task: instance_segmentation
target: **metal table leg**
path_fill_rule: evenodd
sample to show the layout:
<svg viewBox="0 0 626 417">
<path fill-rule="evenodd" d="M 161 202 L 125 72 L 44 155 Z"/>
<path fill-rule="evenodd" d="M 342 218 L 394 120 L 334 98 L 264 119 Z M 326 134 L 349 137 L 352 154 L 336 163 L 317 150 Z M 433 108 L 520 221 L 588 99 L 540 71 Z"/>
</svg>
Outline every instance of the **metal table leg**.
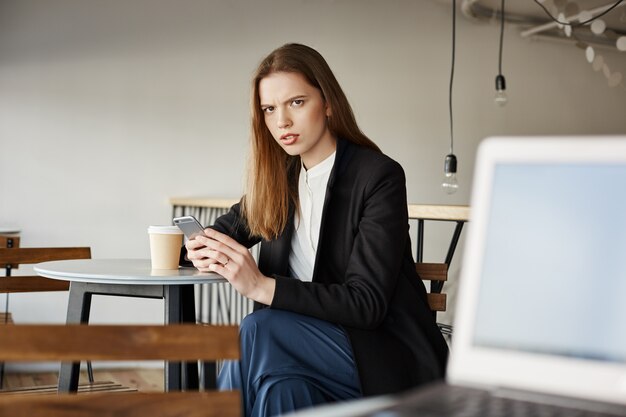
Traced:
<svg viewBox="0 0 626 417">
<path fill-rule="evenodd" d="M 187 323 L 196 324 L 195 299 L 195 285 L 182 285 L 180 292 L 180 299 L 182 322 Z M 199 386 L 198 367 L 198 361 L 193 362 L 186 362 L 182 368 L 183 375 L 182 376 L 182 388 L 185 390 L 198 390 Z"/>
<path fill-rule="evenodd" d="M 88 323 L 91 304 L 92 294 L 87 291 L 87 286 L 82 283 L 72 282 L 70 285 L 70 291 L 68 303 L 68 309 L 66 322 L 69 324 L 83 324 Z M 62 362 L 59 377 L 58 392 L 63 393 L 76 392 L 78 388 L 79 377 L 80 373 L 80 362 Z"/>
<path fill-rule="evenodd" d="M 170 285 L 164 287 L 165 320 L 166 324 L 187 323 L 196 323 L 195 310 L 194 285 Z M 165 387 L 166 391 L 188 390 L 197 390 L 199 385 L 198 376 L 198 362 L 166 362 L 165 367 Z"/>
<path fill-rule="evenodd" d="M 165 323 L 170 324 L 181 323 L 182 319 L 180 304 L 180 286 L 172 286 L 164 286 Z M 182 387 L 181 362 L 165 361 L 165 391 L 180 391 Z"/>
<path fill-rule="evenodd" d="M 71 282 L 70 287 L 67 318 L 67 324 L 85 324 L 89 322 L 92 295 L 123 296 L 145 298 L 165 299 L 166 313 L 166 321 L 169 316 L 177 324 L 181 319 L 180 308 L 181 304 L 179 286 L 139 285 L 99 284 L 93 283 Z M 60 369 L 58 392 L 77 392 L 80 372 L 80 362 L 63 362 Z M 178 389 L 180 389 L 180 364 L 177 370 L 171 369 L 175 372 L 173 376 L 178 383 Z M 166 289 L 175 288 L 173 297 L 168 297 Z M 172 300 L 176 305 L 173 309 L 168 306 L 168 300 Z M 166 367 L 166 376 L 168 371 Z"/>
</svg>

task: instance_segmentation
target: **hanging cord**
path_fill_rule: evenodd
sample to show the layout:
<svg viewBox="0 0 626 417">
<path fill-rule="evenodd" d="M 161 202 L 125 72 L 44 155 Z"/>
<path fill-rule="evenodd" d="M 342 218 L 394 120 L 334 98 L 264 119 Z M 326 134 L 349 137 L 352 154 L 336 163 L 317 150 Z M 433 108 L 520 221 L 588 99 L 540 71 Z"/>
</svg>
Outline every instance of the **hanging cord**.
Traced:
<svg viewBox="0 0 626 417">
<path fill-rule="evenodd" d="M 608 13 L 624 1 L 623 0 L 619 0 L 606 10 L 592 18 L 589 19 L 582 22 L 576 23 L 562 22 L 553 16 L 544 5 L 539 2 L 539 0 L 534 0 L 534 2 L 540 6 L 545 12 L 553 21 L 562 25 L 568 25 L 566 26 L 576 27 L 584 25 Z"/>
<path fill-rule="evenodd" d="M 503 41 L 504 19 L 504 6 L 505 0 L 501 0 L 500 21 L 501 25 L 500 30 L 500 36 L 499 53 L 498 74 L 498 75 L 502 75 L 502 63 Z"/>
<path fill-rule="evenodd" d="M 455 46 L 456 8 L 456 0 L 453 0 L 452 21 L 452 53 L 451 68 L 449 88 L 449 112 L 450 134 L 450 154 L 453 154 L 454 139 L 453 122 L 452 94 L 453 88 L 454 73 L 455 67 Z"/>
</svg>

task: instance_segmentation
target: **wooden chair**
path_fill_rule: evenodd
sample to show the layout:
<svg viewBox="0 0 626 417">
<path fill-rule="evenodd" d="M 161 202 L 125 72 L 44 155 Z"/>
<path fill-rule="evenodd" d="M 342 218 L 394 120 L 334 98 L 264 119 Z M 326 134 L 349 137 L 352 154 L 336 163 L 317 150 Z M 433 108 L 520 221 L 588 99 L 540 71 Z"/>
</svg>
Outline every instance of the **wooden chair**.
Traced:
<svg viewBox="0 0 626 417">
<path fill-rule="evenodd" d="M 42 262 L 60 260 L 83 259 L 91 259 L 91 252 L 89 247 L 44 248 L 8 248 L 0 246 L 0 268 L 9 268 L 9 270 L 17 269 L 22 264 L 36 264 Z M 7 276 L 0 279 L 0 292 L 8 293 L 27 292 L 58 291 L 67 291 L 69 288 L 69 282 L 54 280 L 38 276 Z"/>
<path fill-rule="evenodd" d="M 444 285 L 448 278 L 448 269 L 453 257 L 465 222 L 469 221 L 469 206 L 435 205 L 424 205 L 408 204 L 409 219 L 417 220 L 417 238 L 416 269 L 419 277 L 424 281 L 430 281 L 430 291 L 427 296 L 429 305 L 436 320 L 436 312 L 445 312 L 447 308 L 447 294 L 443 293 Z M 452 238 L 444 262 L 440 263 L 424 263 L 423 258 L 425 221 L 443 221 L 456 223 Z M 437 323 L 444 336 L 451 338 L 453 327 L 447 324 Z"/>
<path fill-rule="evenodd" d="M 423 281 L 438 282 L 443 282 L 447 281 L 448 273 L 448 266 L 444 263 L 418 263 L 416 265 L 416 270 L 418 275 Z M 430 291 L 427 295 L 429 307 L 434 313 L 446 311 L 447 305 L 447 295 L 441 291 L 439 292 L 434 292 Z"/>
<path fill-rule="evenodd" d="M 0 249 L 5 248 L 15 248 L 19 247 L 20 238 L 18 234 L 13 233 L 11 234 L 0 234 Z M 2 311 L 0 314 L 0 325 L 8 324 L 12 324 L 13 322 L 11 313 L 7 311 Z M 5 274 L 7 277 L 11 275 L 11 273 L 13 266 L 12 264 L 7 264 L 3 266 L 5 270 Z M 2 387 L 2 378 L 4 367 L 0 362 L 0 390 Z M 8 309 L 8 297 L 6 303 Z"/>
<path fill-rule="evenodd" d="M 56 291 L 68 291 L 69 283 L 64 281 L 54 280 L 38 276 L 13 276 L 12 271 L 19 268 L 19 265 L 28 264 L 34 264 L 47 261 L 77 259 L 91 259 L 91 252 L 89 247 L 58 248 L 19 248 L 20 237 L 2 235 L 0 239 L 0 268 L 4 268 L 6 272 L 6 277 L 0 277 L 0 293 L 5 293 L 8 301 L 8 293 Z M 0 326 L 9 324 L 13 324 L 13 317 L 9 311 L 0 313 Z M 0 390 L 3 385 L 4 364 L 0 362 Z M 88 364 L 90 383 L 94 382 L 90 364 Z"/>
<path fill-rule="evenodd" d="M 448 278 L 448 265 L 444 263 L 426 263 L 416 262 L 416 269 L 418 276 L 424 281 L 429 281 L 431 285 L 426 285 L 426 288 L 431 290 L 427 294 L 427 301 L 435 319 L 438 312 L 443 312 L 447 311 L 447 295 L 444 291 L 443 284 Z M 437 322 L 438 327 L 444 336 L 450 341 L 451 339 L 453 327 L 447 324 Z"/>
<path fill-rule="evenodd" d="M 4 326 L 0 330 L 0 361 L 39 361 L 50 360 L 67 361 L 92 360 L 166 360 L 177 361 L 235 359 L 239 358 L 238 326 L 205 326 L 188 324 L 166 326 L 146 325 L 24 325 Z M 127 393 L 93 393 L 89 395 L 64 394 L 43 396 L 0 395 L 0 415 L 11 415 L 35 417 L 54 417 L 141 416 L 161 417 L 172 416 L 235 417 L 241 415 L 241 398 L 237 391 L 210 392 L 185 392 Z"/>
</svg>

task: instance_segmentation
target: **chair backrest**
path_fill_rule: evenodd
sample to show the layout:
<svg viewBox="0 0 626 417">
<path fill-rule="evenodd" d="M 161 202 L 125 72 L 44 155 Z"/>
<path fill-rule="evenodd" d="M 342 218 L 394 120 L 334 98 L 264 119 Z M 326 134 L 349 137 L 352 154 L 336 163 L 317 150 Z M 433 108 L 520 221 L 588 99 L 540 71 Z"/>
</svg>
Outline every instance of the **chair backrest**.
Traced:
<svg viewBox="0 0 626 417">
<path fill-rule="evenodd" d="M 416 259 L 416 269 L 419 277 L 424 281 L 430 281 L 430 290 L 428 294 L 428 303 L 435 316 L 437 312 L 444 312 L 447 308 L 447 295 L 443 293 L 444 283 L 448 277 L 448 270 L 454 254 L 464 223 L 469 220 L 470 211 L 468 206 L 440 205 L 425 205 L 409 204 L 408 209 L 409 219 L 413 220 L 417 220 L 416 241 L 417 248 Z M 424 235 L 425 221 L 454 222 L 456 224 L 445 260 L 441 263 L 423 263 Z"/>
<path fill-rule="evenodd" d="M 20 237 L 18 234 L 0 234 L 0 248 L 15 248 L 19 247 Z"/>
<path fill-rule="evenodd" d="M 9 265 L 12 270 L 18 268 L 20 264 L 34 264 L 48 261 L 78 259 L 91 259 L 91 251 L 89 247 L 37 248 L 3 247 L 0 241 L 0 268 L 5 268 Z M 12 276 L 0 278 L 0 293 L 25 292 L 56 291 L 66 291 L 69 287 L 69 282 L 48 279 L 43 277 L 35 276 Z"/>
<path fill-rule="evenodd" d="M 444 263 L 418 263 L 416 265 L 416 270 L 420 278 L 424 281 L 428 281 L 443 282 L 447 281 L 448 273 L 448 265 Z M 427 295 L 429 307 L 434 312 L 442 312 L 446 311 L 447 305 L 447 295 L 442 292 L 434 292 L 430 291 Z"/>
<path fill-rule="evenodd" d="M 13 233 L 11 234 L 0 234 L 0 248 L 19 248 L 20 244 L 20 238 L 19 234 Z M 12 268 L 17 268 L 19 265 L 6 264 L 1 267 L 6 269 L 6 274 L 9 275 Z"/>
<path fill-rule="evenodd" d="M 203 326 L 187 324 L 165 326 L 149 325 L 17 325 L 0 327 L 0 361 L 30 361 L 129 360 L 212 361 L 220 359 L 239 359 L 238 326 Z M 0 415 L 27 415 L 31 417 L 82 416 L 149 416 L 154 417 L 177 416 L 205 416 L 235 417 L 241 415 L 241 398 L 237 391 L 211 392 L 189 392 L 97 393 L 86 395 L 62 394 L 54 396 L 20 396 L 14 395 L 0 396 Z"/>
</svg>

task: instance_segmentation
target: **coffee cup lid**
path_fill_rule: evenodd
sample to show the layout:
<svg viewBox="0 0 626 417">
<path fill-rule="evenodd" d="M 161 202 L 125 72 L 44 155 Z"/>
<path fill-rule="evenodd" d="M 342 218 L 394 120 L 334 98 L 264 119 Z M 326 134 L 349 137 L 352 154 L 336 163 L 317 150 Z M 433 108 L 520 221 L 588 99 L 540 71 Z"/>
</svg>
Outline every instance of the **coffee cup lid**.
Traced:
<svg viewBox="0 0 626 417">
<path fill-rule="evenodd" d="M 183 234 L 183 232 L 176 226 L 150 226 L 148 229 L 148 233 L 151 234 Z"/>
</svg>

